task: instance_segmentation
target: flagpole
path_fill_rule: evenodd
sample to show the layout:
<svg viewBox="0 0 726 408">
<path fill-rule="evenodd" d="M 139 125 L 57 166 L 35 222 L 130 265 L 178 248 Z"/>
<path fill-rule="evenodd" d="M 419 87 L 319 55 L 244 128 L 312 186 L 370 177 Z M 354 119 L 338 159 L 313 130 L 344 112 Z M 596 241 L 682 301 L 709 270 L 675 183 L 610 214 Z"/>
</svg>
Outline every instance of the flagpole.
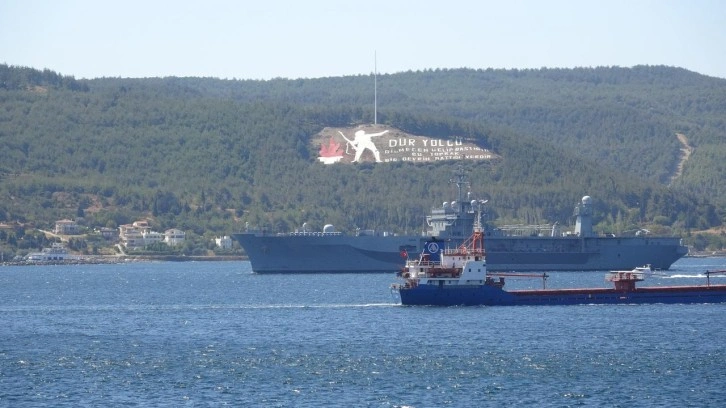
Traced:
<svg viewBox="0 0 726 408">
<path fill-rule="evenodd" d="M 377 125 L 377 58 L 375 50 L 374 53 L 374 125 Z"/>
</svg>

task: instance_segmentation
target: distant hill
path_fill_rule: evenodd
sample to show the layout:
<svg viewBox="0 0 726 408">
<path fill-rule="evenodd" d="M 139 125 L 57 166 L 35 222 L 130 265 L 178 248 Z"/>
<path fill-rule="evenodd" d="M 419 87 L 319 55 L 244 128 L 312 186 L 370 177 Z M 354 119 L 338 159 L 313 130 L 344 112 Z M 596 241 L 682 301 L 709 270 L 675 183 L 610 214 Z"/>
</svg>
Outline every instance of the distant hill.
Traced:
<svg viewBox="0 0 726 408">
<path fill-rule="evenodd" d="M 149 216 L 159 229 L 176 227 L 200 236 L 235 232 L 247 224 L 283 230 L 334 223 L 341 231 L 360 227 L 412 232 L 422 230 L 423 214 L 433 205 L 455 197 L 449 181 L 459 161 L 411 162 L 322 164 L 319 158 L 323 129 L 353 129 L 374 123 L 373 76 L 357 76 L 299 80 L 243 81 L 206 78 L 95 79 L 79 80 L 53 72 L 0 65 L 0 143 L 0 221 L 30 222 L 46 228 L 60 218 L 78 219 L 88 226 L 113 226 Z M 504 222 L 571 222 L 572 209 L 584 194 L 594 197 L 599 229 L 623 234 L 644 225 L 657 232 L 680 233 L 720 226 L 726 219 L 726 186 L 723 181 L 726 146 L 726 80 L 707 77 L 678 68 L 643 66 L 632 68 L 509 70 L 432 70 L 377 76 L 377 123 L 402 135 L 445 140 L 464 140 L 496 154 L 496 160 L 468 162 L 474 194 L 490 197 L 490 216 Z"/>
</svg>

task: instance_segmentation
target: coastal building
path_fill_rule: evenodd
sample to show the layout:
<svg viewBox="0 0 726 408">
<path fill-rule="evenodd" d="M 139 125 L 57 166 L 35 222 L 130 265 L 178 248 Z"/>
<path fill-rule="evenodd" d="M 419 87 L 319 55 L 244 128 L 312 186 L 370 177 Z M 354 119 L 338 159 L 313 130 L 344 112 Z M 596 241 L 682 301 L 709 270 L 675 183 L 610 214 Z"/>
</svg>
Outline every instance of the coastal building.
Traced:
<svg viewBox="0 0 726 408">
<path fill-rule="evenodd" d="M 164 240 L 164 235 L 158 232 L 154 231 L 148 231 L 142 235 L 144 240 L 144 245 L 150 245 L 156 243 L 163 242 Z"/>
<path fill-rule="evenodd" d="M 102 237 L 107 240 L 112 240 L 118 236 L 118 231 L 113 228 L 103 227 L 99 229 L 99 232 Z"/>
<path fill-rule="evenodd" d="M 232 242 L 233 242 L 230 236 L 225 236 L 216 238 L 215 239 L 216 246 L 222 249 L 231 249 L 232 247 Z"/>
<path fill-rule="evenodd" d="M 73 220 L 63 219 L 64 220 L 59 220 L 55 222 L 55 226 L 53 232 L 59 235 L 75 235 L 79 234 L 79 227 L 77 223 Z"/>
<path fill-rule="evenodd" d="M 121 244 L 128 248 L 142 248 L 148 245 L 164 241 L 164 235 L 158 232 L 152 231 L 147 221 L 143 220 L 141 221 L 137 221 L 132 224 L 127 224 L 119 226 L 119 237 Z"/>
<path fill-rule="evenodd" d="M 45 262 L 68 261 L 76 261 L 82 259 L 80 256 L 71 254 L 62 243 L 52 243 L 51 248 L 43 248 L 41 252 L 36 252 L 28 254 L 26 260 L 30 262 Z"/>
<path fill-rule="evenodd" d="M 164 236 L 164 242 L 168 245 L 173 247 L 184 243 L 185 239 L 185 232 L 177 229 L 170 229 L 165 231 Z"/>
</svg>

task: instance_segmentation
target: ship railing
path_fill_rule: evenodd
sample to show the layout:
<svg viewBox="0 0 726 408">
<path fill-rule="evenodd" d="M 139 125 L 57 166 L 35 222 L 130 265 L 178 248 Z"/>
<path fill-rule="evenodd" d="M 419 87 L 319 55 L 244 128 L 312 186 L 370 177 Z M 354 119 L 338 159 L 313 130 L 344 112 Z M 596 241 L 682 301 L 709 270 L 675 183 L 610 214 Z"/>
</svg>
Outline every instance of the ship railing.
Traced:
<svg viewBox="0 0 726 408">
<path fill-rule="evenodd" d="M 491 272 L 487 271 L 487 279 L 491 279 L 493 277 L 497 277 L 501 280 L 499 282 L 503 284 L 504 277 L 518 278 L 527 279 L 533 278 L 542 279 L 542 288 L 546 290 L 546 282 L 549 277 L 548 273 L 533 273 L 511 272 Z"/>
<path fill-rule="evenodd" d="M 726 275 L 726 270 L 720 270 L 708 271 L 708 269 L 705 273 L 705 274 L 707 278 L 707 286 L 710 286 L 710 276 L 713 275 L 718 275 L 723 274 L 721 275 Z"/>
<path fill-rule="evenodd" d="M 455 248 L 447 248 L 442 251 L 446 255 L 484 255 L 486 250 L 477 248 L 476 249 L 468 248 L 464 248 L 459 247 Z"/>
<path fill-rule="evenodd" d="M 295 232 L 291 232 L 287 234 L 283 234 L 281 235 L 298 236 L 309 236 L 313 237 L 322 236 L 337 236 L 342 235 L 342 232 L 337 231 L 335 232 L 310 231 L 297 231 Z"/>
<path fill-rule="evenodd" d="M 438 279 L 443 278 L 456 278 L 460 277 L 461 273 L 461 268 L 451 267 L 444 267 L 440 268 L 434 268 L 426 270 L 422 272 L 417 272 L 417 277 L 432 278 Z"/>
<path fill-rule="evenodd" d="M 438 261 L 424 260 L 420 260 L 416 262 L 416 266 L 434 267 L 442 265 L 440 261 Z"/>
<path fill-rule="evenodd" d="M 553 225 L 549 224 L 536 224 L 532 225 L 524 224 L 516 224 L 512 225 L 503 225 L 496 228 L 504 234 L 501 235 L 510 236 L 517 236 L 521 237 L 536 236 L 551 236 Z"/>
</svg>

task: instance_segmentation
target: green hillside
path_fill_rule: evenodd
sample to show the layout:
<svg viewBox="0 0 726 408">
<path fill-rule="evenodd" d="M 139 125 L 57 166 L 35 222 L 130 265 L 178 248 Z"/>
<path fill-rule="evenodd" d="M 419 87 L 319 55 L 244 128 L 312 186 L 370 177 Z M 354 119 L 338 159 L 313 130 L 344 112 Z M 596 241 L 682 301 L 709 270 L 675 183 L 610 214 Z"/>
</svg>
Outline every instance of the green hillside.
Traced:
<svg viewBox="0 0 726 408">
<path fill-rule="evenodd" d="M 249 225 L 289 231 L 305 223 L 318 228 L 332 222 L 338 229 L 375 228 L 406 232 L 420 231 L 428 208 L 455 197 L 449 181 L 458 163 L 449 161 L 423 164 L 400 163 L 320 164 L 312 138 L 326 127 L 344 128 L 373 122 L 373 76 L 291 80 L 243 81 L 202 78 L 102 79 L 78 80 L 52 72 L 0 65 L 0 222 L 19 222 L 49 229 L 57 219 L 71 218 L 88 227 L 114 226 L 150 216 L 156 230 L 177 227 L 198 238 L 231 233 Z M 573 207 L 584 194 L 594 197 L 599 230 L 623 233 L 645 226 L 656 232 L 682 234 L 718 226 L 726 220 L 726 187 L 723 182 L 726 153 L 726 81 L 670 67 L 516 70 L 442 70 L 381 75 L 377 79 L 378 123 L 409 134 L 447 139 L 461 136 L 495 152 L 501 159 L 469 166 L 473 193 L 490 198 L 490 216 L 502 222 L 556 222 L 569 226 Z"/>
</svg>

